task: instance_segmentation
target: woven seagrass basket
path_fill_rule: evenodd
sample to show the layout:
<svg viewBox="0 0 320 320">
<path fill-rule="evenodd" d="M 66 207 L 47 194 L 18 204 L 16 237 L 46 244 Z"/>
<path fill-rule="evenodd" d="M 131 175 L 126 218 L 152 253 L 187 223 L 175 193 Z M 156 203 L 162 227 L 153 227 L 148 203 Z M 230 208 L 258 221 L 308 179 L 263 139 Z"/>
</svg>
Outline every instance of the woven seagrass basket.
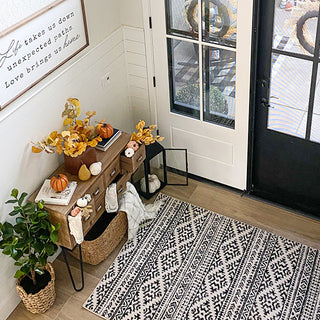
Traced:
<svg viewBox="0 0 320 320">
<path fill-rule="evenodd" d="M 55 300 L 56 296 L 55 287 L 55 277 L 54 270 L 51 264 L 47 262 L 47 265 L 43 268 L 50 273 L 51 279 L 45 288 L 44 288 L 35 294 L 27 294 L 23 288 L 20 283 L 24 276 L 20 277 L 17 282 L 16 288 L 18 293 L 24 304 L 27 310 L 35 314 L 39 313 L 43 313 L 49 309 L 53 304 Z"/>
<path fill-rule="evenodd" d="M 117 246 L 125 235 L 127 231 L 128 225 L 126 213 L 120 210 L 118 213 L 112 220 L 101 235 L 97 238 L 91 241 L 84 240 L 81 245 L 82 251 L 82 256 L 83 262 L 93 265 L 97 265 L 108 257 Z M 79 259 L 79 250 L 78 246 L 70 253 L 74 256 Z"/>
</svg>

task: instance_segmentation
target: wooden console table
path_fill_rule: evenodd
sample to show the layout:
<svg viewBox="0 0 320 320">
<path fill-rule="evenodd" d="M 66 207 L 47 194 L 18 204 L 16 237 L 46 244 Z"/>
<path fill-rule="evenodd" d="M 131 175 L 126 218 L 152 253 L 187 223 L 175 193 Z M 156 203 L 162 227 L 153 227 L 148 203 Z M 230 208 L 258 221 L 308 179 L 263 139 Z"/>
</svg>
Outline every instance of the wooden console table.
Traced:
<svg viewBox="0 0 320 320">
<path fill-rule="evenodd" d="M 68 222 L 68 215 L 76 205 L 77 200 L 86 194 L 90 194 L 92 199 L 90 202 L 93 210 L 89 218 L 82 223 L 84 236 L 87 234 L 105 210 L 105 189 L 113 182 L 117 182 L 116 190 L 119 197 L 126 188 L 126 182 L 130 179 L 132 174 L 145 159 L 145 146 L 143 145 L 137 150 L 132 158 L 128 158 L 121 154 L 124 150 L 130 138 L 129 134 L 122 132 L 121 136 L 105 151 L 97 151 L 97 161 L 102 162 L 102 170 L 100 174 L 96 176 L 92 176 L 89 180 L 84 182 L 78 179 L 78 176 L 72 175 L 65 170 L 64 165 L 62 165 L 55 170 L 49 178 L 60 173 L 64 174 L 68 177 L 69 181 L 76 181 L 77 185 L 76 189 L 68 205 L 65 206 L 45 204 L 45 208 L 49 213 L 49 220 L 55 224 L 60 223 L 59 235 L 57 244 L 61 246 L 75 291 L 80 291 L 83 287 L 83 271 L 81 251 L 81 244 L 79 247 L 82 278 L 82 287 L 76 290 L 64 249 L 73 250 L 77 245 L 74 238 L 70 233 Z M 30 201 L 34 201 L 40 189 L 39 187 L 29 198 Z"/>
</svg>

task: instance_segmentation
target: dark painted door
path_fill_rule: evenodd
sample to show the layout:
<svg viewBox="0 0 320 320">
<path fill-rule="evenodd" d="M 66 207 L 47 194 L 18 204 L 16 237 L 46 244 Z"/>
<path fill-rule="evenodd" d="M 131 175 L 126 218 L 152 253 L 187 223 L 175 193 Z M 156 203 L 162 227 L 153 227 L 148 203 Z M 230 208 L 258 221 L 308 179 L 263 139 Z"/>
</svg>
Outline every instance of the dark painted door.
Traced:
<svg viewBox="0 0 320 320">
<path fill-rule="evenodd" d="M 292 1 L 270 1 L 261 0 L 259 4 L 257 71 L 254 130 L 253 160 L 251 193 L 267 199 L 320 217 L 320 93 L 319 86 L 320 76 L 318 71 L 319 59 L 319 36 L 320 32 L 318 16 L 319 8 L 319 1 L 296 3 Z"/>
</svg>

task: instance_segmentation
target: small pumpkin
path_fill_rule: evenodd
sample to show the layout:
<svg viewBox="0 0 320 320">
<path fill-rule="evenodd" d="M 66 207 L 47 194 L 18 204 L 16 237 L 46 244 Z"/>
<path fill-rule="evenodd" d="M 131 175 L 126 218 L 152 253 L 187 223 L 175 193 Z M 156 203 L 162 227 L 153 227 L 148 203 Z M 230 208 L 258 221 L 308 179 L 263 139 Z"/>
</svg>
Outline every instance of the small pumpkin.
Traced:
<svg viewBox="0 0 320 320">
<path fill-rule="evenodd" d="M 92 198 L 90 194 L 86 194 L 82 197 L 86 199 L 88 203 L 92 200 Z"/>
<path fill-rule="evenodd" d="M 129 158 L 131 158 L 134 154 L 134 150 L 131 148 L 126 148 L 125 151 L 125 156 Z"/>
<path fill-rule="evenodd" d="M 50 185 L 56 192 L 60 192 L 64 190 L 67 186 L 69 182 L 67 176 L 66 176 L 63 174 L 59 174 L 57 175 L 52 177 L 50 181 Z"/>
<path fill-rule="evenodd" d="M 81 209 L 80 208 L 76 206 L 71 212 L 71 214 L 70 212 L 71 216 L 75 217 L 76 216 L 81 212 Z"/>
<path fill-rule="evenodd" d="M 94 176 L 99 174 L 101 172 L 102 168 L 102 163 L 100 162 L 94 162 L 96 163 L 92 163 L 89 168 L 90 171 L 93 176 L 94 174 Z"/>
<path fill-rule="evenodd" d="M 86 198 L 82 197 L 83 198 L 79 198 L 77 201 L 77 206 L 81 208 L 85 207 L 86 205 L 87 207 L 88 202 Z"/>
<path fill-rule="evenodd" d="M 99 130 L 99 134 L 101 137 L 101 138 L 105 139 L 109 138 L 113 135 L 113 131 L 114 131 L 112 126 L 109 124 L 103 123 L 100 128 Z"/>
<path fill-rule="evenodd" d="M 153 193 L 161 187 L 161 183 L 158 177 L 154 174 L 148 174 L 149 192 L 152 193 Z M 146 186 L 145 177 L 143 177 L 140 181 L 140 186 L 142 191 L 145 192 L 146 192 Z"/>
<path fill-rule="evenodd" d="M 132 148 L 135 152 L 136 151 L 139 149 L 139 144 L 135 141 L 131 141 L 133 140 L 129 141 L 126 147 L 128 148 Z"/>
</svg>

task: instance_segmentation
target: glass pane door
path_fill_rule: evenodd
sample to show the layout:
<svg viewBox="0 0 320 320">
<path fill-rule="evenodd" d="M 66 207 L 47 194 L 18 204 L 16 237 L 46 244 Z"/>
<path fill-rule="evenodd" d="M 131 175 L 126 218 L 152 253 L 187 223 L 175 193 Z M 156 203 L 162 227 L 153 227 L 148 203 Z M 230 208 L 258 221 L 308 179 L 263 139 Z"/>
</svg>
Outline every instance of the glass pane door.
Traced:
<svg viewBox="0 0 320 320">
<path fill-rule="evenodd" d="M 169 81 L 171 88 L 171 93 L 172 111 L 190 116 L 199 119 L 200 117 L 200 97 L 199 74 L 199 56 L 197 52 L 198 44 L 190 42 L 168 38 L 169 66 Z"/>
<path fill-rule="evenodd" d="M 204 0 L 202 20 L 204 26 L 202 36 L 203 40 L 210 43 L 224 44 L 229 46 L 236 47 L 237 23 L 237 0 L 226 0 L 222 1 L 218 0 Z"/>
<path fill-rule="evenodd" d="M 319 76 L 318 72 L 320 45 L 320 27 L 318 18 L 320 1 L 296 1 L 283 0 L 279 1 L 261 1 L 259 11 L 256 96 L 254 119 L 255 123 L 254 136 L 254 146 L 252 164 L 252 180 L 250 184 L 253 194 L 298 210 L 319 216 L 320 173 L 319 169 L 320 149 L 320 143 L 319 126 L 319 91 L 318 86 Z"/>
<path fill-rule="evenodd" d="M 169 76 L 171 103 L 171 111 L 204 121 L 228 127 L 234 129 L 235 125 L 236 81 L 236 49 L 237 27 L 237 0 L 231 0 L 166 0 L 166 12 Z M 198 21 L 202 21 L 200 34 Z M 203 9 L 198 10 L 199 6 Z"/>
<path fill-rule="evenodd" d="M 320 142 L 320 138 L 318 126 L 319 120 L 319 109 L 318 70 L 319 54 L 315 54 L 316 45 L 319 41 L 319 29 L 318 25 L 319 5 L 319 1 L 294 1 L 284 0 L 274 7 L 274 25 L 272 49 L 270 90 L 269 97 L 270 101 L 268 111 L 268 129 L 272 130 L 304 139 Z"/>
<path fill-rule="evenodd" d="M 205 62 L 203 66 L 204 70 L 204 82 L 203 93 L 204 100 L 203 120 L 210 122 L 217 123 L 234 129 L 235 107 L 235 99 L 236 57 L 235 52 L 227 50 L 214 48 L 216 47 L 203 46 L 203 58 Z"/>
</svg>

